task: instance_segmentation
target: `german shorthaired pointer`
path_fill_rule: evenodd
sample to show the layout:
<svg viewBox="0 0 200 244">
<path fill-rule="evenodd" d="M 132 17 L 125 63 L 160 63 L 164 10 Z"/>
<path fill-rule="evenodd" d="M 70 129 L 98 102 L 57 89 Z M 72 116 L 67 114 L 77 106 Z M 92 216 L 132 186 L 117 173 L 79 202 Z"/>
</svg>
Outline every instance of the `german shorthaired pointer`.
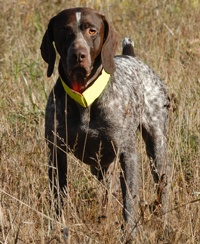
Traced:
<svg viewBox="0 0 200 244">
<path fill-rule="evenodd" d="M 115 159 L 119 158 L 122 170 L 121 179 L 121 184 L 124 208 L 124 219 L 133 228 L 138 214 L 138 200 L 140 176 L 140 165 L 138 161 L 136 146 L 136 132 L 139 128 L 142 133 L 146 146 L 147 153 L 150 158 L 152 175 L 156 184 L 160 182 L 166 172 L 166 134 L 168 122 L 168 113 L 169 101 L 165 86 L 156 74 L 146 65 L 134 57 L 133 48 L 127 46 L 132 42 L 126 38 L 123 44 L 123 55 L 115 56 L 117 41 L 115 32 L 104 16 L 89 8 L 73 8 L 64 10 L 50 20 L 41 45 L 41 53 L 44 60 L 48 63 L 47 76 L 51 76 L 53 72 L 57 51 L 60 57 L 59 66 L 59 77 L 49 97 L 46 108 L 45 125 L 45 136 L 50 150 L 49 169 L 50 184 L 54 195 L 58 197 L 58 191 L 63 192 L 67 185 L 67 152 L 71 151 L 79 159 L 90 166 L 92 173 L 97 175 L 100 180 L 103 174 L 107 171 L 109 166 Z"/>
</svg>

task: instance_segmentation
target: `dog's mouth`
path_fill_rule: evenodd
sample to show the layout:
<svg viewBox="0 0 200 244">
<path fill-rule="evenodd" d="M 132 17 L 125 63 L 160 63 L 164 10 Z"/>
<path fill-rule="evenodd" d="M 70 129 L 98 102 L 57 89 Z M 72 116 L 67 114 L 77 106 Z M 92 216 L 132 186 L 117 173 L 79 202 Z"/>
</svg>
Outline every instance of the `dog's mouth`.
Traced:
<svg viewBox="0 0 200 244">
<path fill-rule="evenodd" d="M 87 82 L 87 78 L 90 74 L 91 73 L 90 70 L 88 70 L 81 66 L 76 66 L 70 73 L 69 71 L 70 82 L 71 88 L 77 92 L 82 93 L 86 88 Z"/>
</svg>

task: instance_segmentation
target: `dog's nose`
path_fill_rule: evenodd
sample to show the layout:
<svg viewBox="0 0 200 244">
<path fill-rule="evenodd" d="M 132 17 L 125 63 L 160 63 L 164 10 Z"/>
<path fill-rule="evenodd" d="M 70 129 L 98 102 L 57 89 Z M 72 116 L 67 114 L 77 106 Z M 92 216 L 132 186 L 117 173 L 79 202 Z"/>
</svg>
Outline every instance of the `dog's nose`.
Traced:
<svg viewBox="0 0 200 244">
<path fill-rule="evenodd" d="M 79 51 L 81 52 L 78 52 L 77 58 L 79 62 L 84 61 L 84 60 L 86 57 L 87 56 L 85 52 L 83 51 Z"/>
<path fill-rule="evenodd" d="M 73 50 L 73 53 L 71 55 L 72 59 L 78 63 L 84 62 L 87 58 L 87 52 L 83 49 L 79 50 Z"/>
</svg>

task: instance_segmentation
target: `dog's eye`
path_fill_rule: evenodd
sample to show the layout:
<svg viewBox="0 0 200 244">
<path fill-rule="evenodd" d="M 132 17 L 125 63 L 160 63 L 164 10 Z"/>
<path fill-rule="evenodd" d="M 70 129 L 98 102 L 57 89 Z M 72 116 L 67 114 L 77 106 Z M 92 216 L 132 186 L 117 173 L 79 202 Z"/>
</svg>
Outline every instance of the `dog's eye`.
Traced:
<svg viewBox="0 0 200 244">
<path fill-rule="evenodd" d="M 67 28 L 66 29 L 66 34 L 68 35 L 72 35 L 73 34 L 73 30 L 69 27 Z"/>
<path fill-rule="evenodd" d="M 62 36 L 68 35 L 72 35 L 73 33 L 72 29 L 69 27 L 68 27 L 61 29 L 59 32 L 59 34 Z"/>
<path fill-rule="evenodd" d="M 92 36 L 96 35 L 97 32 L 96 29 L 90 28 L 89 30 L 89 34 Z"/>
</svg>

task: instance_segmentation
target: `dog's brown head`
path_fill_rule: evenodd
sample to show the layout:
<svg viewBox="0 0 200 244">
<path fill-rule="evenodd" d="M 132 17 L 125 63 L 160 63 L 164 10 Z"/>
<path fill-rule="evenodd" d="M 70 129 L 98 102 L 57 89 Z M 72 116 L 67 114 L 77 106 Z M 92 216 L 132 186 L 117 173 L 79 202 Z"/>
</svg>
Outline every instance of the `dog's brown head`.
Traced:
<svg viewBox="0 0 200 244">
<path fill-rule="evenodd" d="M 76 90 L 80 90 L 82 86 L 84 91 L 85 82 L 96 72 L 98 66 L 102 64 L 106 72 L 112 74 L 115 70 L 115 66 L 113 58 L 117 47 L 116 35 L 112 27 L 108 23 L 108 22 L 104 16 L 89 8 L 73 8 L 71 9 L 67 9 L 61 12 L 50 20 L 48 27 L 42 41 L 41 48 L 41 53 L 43 58 L 48 64 L 47 76 L 50 77 L 53 73 L 56 56 L 55 46 L 60 56 L 60 64 L 66 76 L 70 82 L 70 86 Z M 75 87 L 79 85 L 79 89 Z"/>
</svg>

